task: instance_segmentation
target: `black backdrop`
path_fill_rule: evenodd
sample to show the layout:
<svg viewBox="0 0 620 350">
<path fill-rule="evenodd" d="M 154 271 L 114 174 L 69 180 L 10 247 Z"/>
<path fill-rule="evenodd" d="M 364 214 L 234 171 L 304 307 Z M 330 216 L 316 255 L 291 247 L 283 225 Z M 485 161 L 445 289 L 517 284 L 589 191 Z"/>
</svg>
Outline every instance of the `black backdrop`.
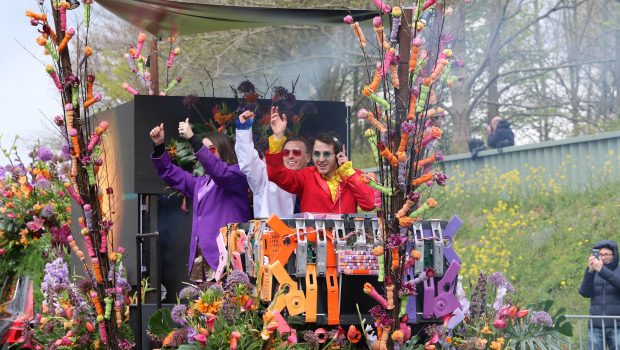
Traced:
<svg viewBox="0 0 620 350">
<path fill-rule="evenodd" d="M 166 141 L 178 136 L 177 131 L 178 122 L 188 117 L 193 124 L 201 121 L 199 114 L 193 108 L 187 109 L 183 104 L 184 96 L 147 96 L 137 95 L 132 101 L 108 110 L 102 111 L 94 116 L 95 123 L 105 120 L 110 123 L 109 131 L 106 135 L 105 160 L 108 171 L 104 185 L 113 189 L 116 206 L 113 217 L 114 225 L 113 229 L 115 246 L 124 246 L 127 250 L 125 263 L 130 283 L 135 285 L 137 280 L 135 258 L 140 252 L 136 251 L 135 234 L 139 232 L 148 232 L 159 231 L 161 239 L 161 251 L 158 257 L 162 265 L 162 282 L 167 289 L 167 301 L 176 302 L 175 296 L 188 276 L 187 269 L 188 248 L 191 230 L 191 212 L 182 211 L 180 197 L 170 197 L 164 182 L 159 179 L 150 160 L 152 145 L 148 133 L 152 127 L 163 122 L 167 130 Z M 315 101 L 298 101 L 293 111 L 297 112 L 309 103 L 315 107 L 316 113 L 308 114 L 300 128 L 299 134 L 310 136 L 325 131 L 335 131 L 345 143 L 347 139 L 347 108 L 343 102 Z M 197 108 L 206 117 L 212 115 L 210 110 L 213 105 L 225 103 L 231 111 L 236 108 L 237 100 L 230 98 L 198 98 Z M 153 272 L 156 253 L 147 251 L 155 246 L 149 243 L 142 253 L 145 276 L 149 276 L 151 283 L 157 283 Z M 264 111 L 269 109 L 271 100 L 258 100 Z M 191 202 L 187 206 L 191 211 Z M 73 222 L 78 223 L 76 216 Z"/>
<path fill-rule="evenodd" d="M 140 96 L 135 96 L 134 107 L 134 123 L 135 178 L 134 191 L 138 193 L 148 194 L 163 193 L 165 185 L 157 175 L 149 157 L 152 150 L 152 144 L 148 134 L 153 127 L 163 122 L 165 126 L 167 143 L 172 137 L 178 137 L 177 129 L 179 121 L 184 121 L 188 116 L 191 123 L 199 123 L 203 121 L 200 115 L 194 108 L 187 109 L 183 103 L 184 97 L 172 96 Z M 316 113 L 307 114 L 299 130 L 300 135 L 311 137 L 323 131 L 333 131 L 338 134 L 345 143 L 347 139 L 347 106 L 342 102 L 320 101 L 298 101 L 293 111 L 297 112 L 306 105 L 312 104 Z M 212 106 L 224 104 L 233 112 L 237 107 L 237 100 L 230 98 L 199 98 L 197 108 L 205 118 L 211 115 Z M 268 111 L 272 100 L 258 100 L 264 111 Z M 292 116 L 287 114 L 290 128 Z M 268 130 L 268 124 L 264 127 Z"/>
</svg>

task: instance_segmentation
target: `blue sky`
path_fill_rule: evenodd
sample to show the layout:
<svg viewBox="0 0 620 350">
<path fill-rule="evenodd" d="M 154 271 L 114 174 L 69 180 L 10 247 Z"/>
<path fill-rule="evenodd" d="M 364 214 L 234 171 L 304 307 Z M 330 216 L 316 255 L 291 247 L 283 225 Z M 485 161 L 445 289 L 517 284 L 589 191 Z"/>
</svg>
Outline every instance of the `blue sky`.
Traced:
<svg viewBox="0 0 620 350">
<path fill-rule="evenodd" d="M 35 40 L 38 35 L 36 28 L 31 26 L 25 14 L 28 9 L 38 12 L 37 0 L 21 0 L 12 2 L 0 11 L 0 24 L 3 34 L 0 38 L 0 46 L 2 50 L 0 57 L 0 95 L 2 99 L 0 106 L 0 133 L 2 133 L 2 145 L 7 146 L 16 134 L 21 135 L 23 148 L 33 143 L 39 138 L 51 137 L 54 126 L 50 123 L 54 116 L 62 112 L 60 100 L 60 96 L 55 88 L 51 79 L 46 73 L 44 64 L 38 61 L 22 48 L 19 43 L 40 60 L 46 63 L 50 63 L 51 59 L 43 54 L 42 48 L 37 45 Z"/>
</svg>

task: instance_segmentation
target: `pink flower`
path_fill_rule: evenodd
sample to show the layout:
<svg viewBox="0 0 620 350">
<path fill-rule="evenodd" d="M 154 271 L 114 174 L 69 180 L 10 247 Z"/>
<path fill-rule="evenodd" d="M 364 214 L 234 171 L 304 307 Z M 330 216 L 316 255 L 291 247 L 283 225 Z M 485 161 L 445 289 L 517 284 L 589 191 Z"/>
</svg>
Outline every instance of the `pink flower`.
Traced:
<svg viewBox="0 0 620 350">
<path fill-rule="evenodd" d="M 507 324 L 505 320 L 501 318 L 499 319 L 494 320 L 493 325 L 496 329 L 503 329 L 507 327 Z"/>
<path fill-rule="evenodd" d="M 40 218 L 36 216 L 33 216 L 33 221 L 26 223 L 27 228 L 31 231 L 33 232 L 37 232 L 43 229 L 45 220 L 44 218 Z"/>
<path fill-rule="evenodd" d="M 200 334 L 197 334 L 193 336 L 193 339 L 199 343 L 204 347 L 206 344 L 206 337 L 204 335 Z"/>
</svg>

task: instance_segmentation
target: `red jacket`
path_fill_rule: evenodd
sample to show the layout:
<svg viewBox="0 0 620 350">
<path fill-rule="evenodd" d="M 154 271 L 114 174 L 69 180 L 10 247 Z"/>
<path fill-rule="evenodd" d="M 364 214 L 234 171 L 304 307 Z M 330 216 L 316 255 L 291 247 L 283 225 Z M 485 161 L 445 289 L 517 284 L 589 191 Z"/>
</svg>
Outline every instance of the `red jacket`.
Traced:
<svg viewBox="0 0 620 350">
<path fill-rule="evenodd" d="M 360 176 L 362 172 L 356 169 L 354 175 L 342 179 L 335 200 L 332 200 L 331 194 L 326 181 L 314 166 L 307 167 L 297 171 L 288 169 L 283 164 L 281 152 L 270 154 L 267 150 L 266 155 L 268 178 L 285 191 L 296 194 L 300 197 L 301 212 L 356 214 L 358 205 L 365 211 L 375 210 L 374 192 L 368 185 L 360 181 Z"/>
</svg>

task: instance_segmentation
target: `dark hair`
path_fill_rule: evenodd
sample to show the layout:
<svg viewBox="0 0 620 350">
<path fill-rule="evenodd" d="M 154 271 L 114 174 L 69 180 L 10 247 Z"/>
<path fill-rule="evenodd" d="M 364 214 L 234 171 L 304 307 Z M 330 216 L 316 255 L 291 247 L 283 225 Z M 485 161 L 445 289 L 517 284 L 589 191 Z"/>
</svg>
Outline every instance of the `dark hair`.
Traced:
<svg viewBox="0 0 620 350">
<path fill-rule="evenodd" d="M 308 139 L 302 136 L 296 135 L 290 135 L 292 136 L 287 136 L 286 141 L 283 146 L 285 146 L 288 142 L 295 141 L 302 142 L 304 145 L 306 153 L 310 154 L 312 152 L 312 148 Z"/>
<path fill-rule="evenodd" d="M 328 132 L 324 132 L 317 135 L 314 140 L 315 142 L 318 141 L 332 146 L 334 150 L 334 154 L 337 154 L 342 151 L 343 142 L 342 144 L 342 142 L 336 133 L 330 131 Z"/>
<path fill-rule="evenodd" d="M 208 138 L 216 148 L 219 154 L 221 159 L 229 165 L 233 165 L 238 163 L 236 155 L 234 151 L 234 147 L 230 138 L 225 135 L 221 133 L 215 132 L 207 132 L 199 135 L 201 140 Z"/>
</svg>

